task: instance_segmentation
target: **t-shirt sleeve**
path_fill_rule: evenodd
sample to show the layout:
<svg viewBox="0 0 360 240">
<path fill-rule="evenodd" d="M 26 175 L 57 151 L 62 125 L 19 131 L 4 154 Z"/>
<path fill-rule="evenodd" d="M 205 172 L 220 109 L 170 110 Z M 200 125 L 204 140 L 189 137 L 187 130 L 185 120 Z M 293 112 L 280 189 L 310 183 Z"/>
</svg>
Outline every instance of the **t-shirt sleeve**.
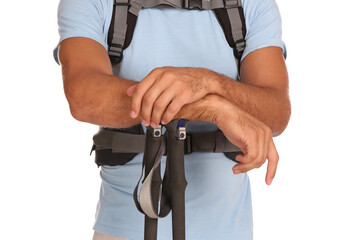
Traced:
<svg viewBox="0 0 360 240">
<path fill-rule="evenodd" d="M 282 22 L 279 10 L 275 0 L 247 0 L 244 4 L 247 30 L 246 39 L 246 46 L 242 58 L 243 60 L 246 55 L 258 49 L 266 47 L 273 46 L 279 47 L 283 50 L 283 54 L 286 59 L 286 47 L 282 39 Z"/>
<path fill-rule="evenodd" d="M 106 18 L 108 9 L 108 5 L 106 0 L 61 0 L 59 4 L 58 11 L 58 23 L 60 38 L 59 43 L 64 40 L 68 38 L 75 37 L 83 37 L 92 39 L 98 42 L 103 45 L 106 50 L 108 48 L 107 43 L 107 34 L 106 27 L 109 23 L 108 19 Z M 58 58 L 58 45 L 54 51 L 54 55 L 55 61 L 59 63 Z"/>
</svg>

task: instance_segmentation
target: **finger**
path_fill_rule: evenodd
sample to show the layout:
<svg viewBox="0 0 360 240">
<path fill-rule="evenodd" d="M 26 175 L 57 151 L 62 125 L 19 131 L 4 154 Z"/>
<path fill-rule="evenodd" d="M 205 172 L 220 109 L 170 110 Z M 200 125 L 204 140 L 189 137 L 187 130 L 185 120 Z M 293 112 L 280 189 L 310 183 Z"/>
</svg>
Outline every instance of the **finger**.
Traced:
<svg viewBox="0 0 360 240">
<path fill-rule="evenodd" d="M 265 132 L 261 131 L 262 130 L 257 130 L 255 135 L 256 136 L 257 143 L 250 145 L 249 152 L 243 156 L 241 155 L 237 156 L 236 160 L 238 160 L 241 162 L 238 165 L 233 167 L 233 171 L 236 175 L 236 173 L 247 172 L 255 168 L 259 168 L 265 163 L 267 155 L 267 149 L 268 136 L 266 136 Z"/>
<path fill-rule="evenodd" d="M 249 163 L 239 163 L 234 166 L 233 166 L 232 170 L 234 174 L 246 173 L 247 172 L 255 168 L 253 164 Z"/>
<path fill-rule="evenodd" d="M 139 84 L 136 84 L 128 88 L 126 92 L 129 97 L 132 97 L 134 92 L 135 87 Z"/>
<path fill-rule="evenodd" d="M 174 97 L 176 90 L 177 89 L 172 88 L 171 89 L 167 89 L 161 93 L 161 94 L 157 99 L 154 104 L 153 111 L 152 109 L 151 123 L 152 127 L 157 127 L 160 123 L 163 115 L 165 111 L 171 102 Z"/>
<path fill-rule="evenodd" d="M 248 138 L 243 141 L 245 141 L 244 145 L 246 146 L 246 152 L 244 152 L 244 155 L 238 155 L 236 158 L 236 160 L 242 163 L 250 163 L 254 161 L 254 160 L 258 158 L 260 151 L 261 143 L 260 145 L 260 140 L 256 133 L 249 133 L 247 137 Z"/>
<path fill-rule="evenodd" d="M 184 104 L 184 101 L 180 99 L 182 98 L 180 97 L 176 97 L 168 106 L 166 109 L 166 110 L 161 119 L 161 123 L 165 125 L 166 124 L 170 122 L 175 116 L 179 111 Z"/>
<path fill-rule="evenodd" d="M 279 159 L 279 156 L 273 141 L 271 138 L 271 140 L 269 143 L 268 160 L 268 165 L 267 169 L 266 178 L 265 177 L 266 184 L 270 185 L 272 182 L 275 176 Z"/>
<path fill-rule="evenodd" d="M 133 118 L 136 118 L 140 112 L 142 100 L 143 100 L 144 95 L 148 90 L 154 83 L 158 77 L 160 73 L 159 69 L 158 71 L 153 70 L 149 75 L 148 75 L 134 88 L 131 101 L 130 107 L 130 111 L 132 115 Z"/>
<path fill-rule="evenodd" d="M 140 115 L 143 120 L 147 123 L 146 125 L 151 123 L 151 118 L 154 106 L 155 100 L 156 102 L 158 98 L 162 93 L 164 89 L 161 87 L 165 87 L 160 84 L 156 84 L 156 83 L 150 87 L 144 95 L 141 104 Z"/>
</svg>

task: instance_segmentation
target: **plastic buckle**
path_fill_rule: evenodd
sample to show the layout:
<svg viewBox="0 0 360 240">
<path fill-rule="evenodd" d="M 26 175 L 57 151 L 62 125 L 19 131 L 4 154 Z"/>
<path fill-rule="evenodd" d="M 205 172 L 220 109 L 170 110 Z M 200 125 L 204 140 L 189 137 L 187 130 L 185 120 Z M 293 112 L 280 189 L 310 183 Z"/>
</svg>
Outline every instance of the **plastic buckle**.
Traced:
<svg viewBox="0 0 360 240">
<path fill-rule="evenodd" d="M 234 8 L 241 6 L 240 4 L 239 6 L 238 0 L 224 0 L 224 5 L 225 9 Z"/>
<path fill-rule="evenodd" d="M 202 0 L 184 0 L 184 8 L 189 9 L 196 9 L 198 10 L 202 9 Z"/>
<path fill-rule="evenodd" d="M 244 39 L 240 39 L 242 40 L 239 40 L 235 42 L 236 48 L 234 48 L 234 54 L 238 60 L 241 56 L 243 51 L 244 51 L 246 43 Z"/>
<path fill-rule="evenodd" d="M 128 6 L 129 5 L 129 1 L 127 0 L 114 0 L 114 5 L 119 6 Z"/>
<path fill-rule="evenodd" d="M 119 44 L 111 44 L 111 45 L 108 52 L 110 59 L 113 64 L 119 64 L 121 61 L 123 57 L 123 46 Z"/>
</svg>

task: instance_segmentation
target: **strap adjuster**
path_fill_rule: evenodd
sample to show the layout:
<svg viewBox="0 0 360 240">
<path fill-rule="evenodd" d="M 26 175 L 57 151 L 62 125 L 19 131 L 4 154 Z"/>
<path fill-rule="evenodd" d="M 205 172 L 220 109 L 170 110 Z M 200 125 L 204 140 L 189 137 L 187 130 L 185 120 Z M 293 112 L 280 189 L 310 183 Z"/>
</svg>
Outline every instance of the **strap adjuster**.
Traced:
<svg viewBox="0 0 360 240">
<path fill-rule="evenodd" d="M 233 8 L 237 8 L 238 7 L 242 5 L 240 4 L 239 4 L 238 0 L 224 0 L 224 5 L 225 9 Z"/>
<path fill-rule="evenodd" d="M 240 39 L 240 40 L 235 41 L 235 45 L 236 47 L 234 49 L 234 55 L 235 55 L 237 59 L 241 58 L 241 57 L 246 45 L 246 43 L 244 39 Z"/>
<path fill-rule="evenodd" d="M 184 0 L 184 8 L 189 9 L 198 9 L 198 10 L 202 9 L 202 0 Z"/>
<path fill-rule="evenodd" d="M 109 48 L 108 54 L 112 63 L 115 64 L 119 64 L 121 61 L 123 57 L 123 46 L 119 44 L 114 44 L 113 42 Z"/>
</svg>

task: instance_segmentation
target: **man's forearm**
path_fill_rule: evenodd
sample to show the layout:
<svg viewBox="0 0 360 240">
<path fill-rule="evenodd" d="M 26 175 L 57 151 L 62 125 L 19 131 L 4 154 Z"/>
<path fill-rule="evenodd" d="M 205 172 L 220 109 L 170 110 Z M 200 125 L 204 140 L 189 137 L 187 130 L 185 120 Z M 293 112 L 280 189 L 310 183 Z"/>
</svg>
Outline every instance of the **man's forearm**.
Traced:
<svg viewBox="0 0 360 240">
<path fill-rule="evenodd" d="M 130 108 L 129 108 L 131 99 L 126 95 L 126 90 L 137 82 L 118 78 L 114 76 L 96 73 L 84 73 L 73 77 L 65 86 L 64 84 L 66 96 L 68 100 L 72 114 L 77 120 L 103 126 L 117 128 L 125 128 L 136 124 L 140 122 L 139 118 L 134 119 L 129 116 Z"/>
<path fill-rule="evenodd" d="M 225 98 L 229 101 L 237 105 L 271 128 L 274 136 L 279 135 L 286 127 L 290 114 L 291 109 L 288 94 L 285 94 L 281 91 L 274 88 L 261 87 L 247 84 L 235 81 L 225 76 L 215 73 L 214 74 L 211 88 L 213 93 L 217 94 Z"/>
</svg>

